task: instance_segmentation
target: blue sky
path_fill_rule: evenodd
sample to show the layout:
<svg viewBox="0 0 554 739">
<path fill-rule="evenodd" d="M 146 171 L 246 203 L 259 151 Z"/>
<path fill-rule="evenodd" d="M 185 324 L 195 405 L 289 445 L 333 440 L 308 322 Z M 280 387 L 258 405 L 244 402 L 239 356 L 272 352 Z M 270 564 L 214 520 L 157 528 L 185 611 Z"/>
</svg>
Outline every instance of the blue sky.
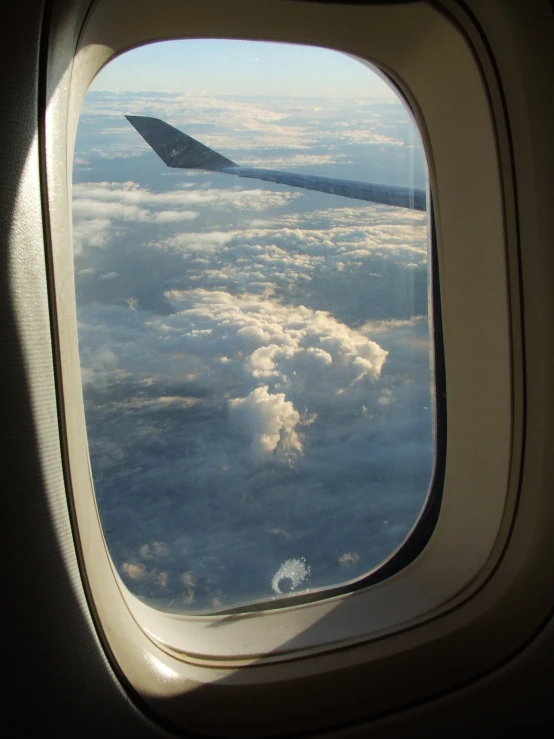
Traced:
<svg viewBox="0 0 554 739">
<path fill-rule="evenodd" d="M 356 97 L 378 99 L 394 99 L 395 94 L 379 76 L 359 61 L 339 52 L 315 47 L 239 40 L 190 39 L 152 44 L 129 51 L 110 62 L 100 73 L 91 86 L 91 90 L 160 90 L 176 92 L 201 92 L 211 94 L 244 95 L 331 96 Z"/>
</svg>

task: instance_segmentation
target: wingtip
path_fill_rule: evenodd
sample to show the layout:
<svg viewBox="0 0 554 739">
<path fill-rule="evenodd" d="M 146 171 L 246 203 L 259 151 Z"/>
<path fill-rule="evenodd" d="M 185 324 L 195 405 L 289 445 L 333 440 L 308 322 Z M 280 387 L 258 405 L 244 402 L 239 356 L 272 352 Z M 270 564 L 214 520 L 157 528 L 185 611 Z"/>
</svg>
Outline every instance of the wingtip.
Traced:
<svg viewBox="0 0 554 739">
<path fill-rule="evenodd" d="M 128 121 L 132 125 L 137 129 L 137 124 L 140 125 L 141 123 L 152 122 L 165 123 L 160 119 L 156 118 L 152 116 L 130 115 L 124 114 L 124 116 Z"/>
</svg>

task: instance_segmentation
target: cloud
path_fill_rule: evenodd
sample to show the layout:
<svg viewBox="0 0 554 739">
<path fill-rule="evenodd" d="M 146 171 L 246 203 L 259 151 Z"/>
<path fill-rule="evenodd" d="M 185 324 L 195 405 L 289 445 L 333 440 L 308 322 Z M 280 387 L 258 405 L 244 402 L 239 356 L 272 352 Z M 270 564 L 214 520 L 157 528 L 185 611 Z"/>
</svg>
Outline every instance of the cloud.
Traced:
<svg viewBox="0 0 554 739">
<path fill-rule="evenodd" d="M 335 163 L 346 158 L 346 155 L 326 154 L 312 154 L 302 153 L 300 154 L 292 153 L 288 156 L 275 157 L 270 155 L 257 159 L 248 158 L 248 166 L 265 168 L 289 170 L 296 170 L 297 168 L 309 166 L 322 166 Z"/>
<path fill-rule="evenodd" d="M 103 126 L 95 129 L 100 140 L 85 153 L 107 158 L 126 158 L 140 156 L 148 152 L 148 146 L 129 125 L 122 123 L 124 114 L 148 115 L 160 118 L 227 156 L 240 155 L 256 149 L 264 149 L 268 152 L 284 149 L 306 152 L 306 156 L 317 156 L 309 152 L 322 138 L 322 131 L 328 135 L 328 146 L 341 146 L 359 144 L 401 148 L 411 144 L 396 134 L 398 127 L 406 124 L 407 114 L 399 101 L 380 106 L 380 110 L 393 111 L 397 116 L 375 114 L 370 99 L 364 101 L 357 98 L 317 98 L 304 103 L 297 98 L 284 96 L 252 99 L 221 95 L 131 92 L 124 96 L 106 93 L 93 93 L 83 106 L 82 123 L 103 120 Z"/>
<path fill-rule="evenodd" d="M 148 209 L 128 204 L 124 202 L 113 202 L 88 198 L 79 198 L 78 193 L 73 203 L 73 210 L 74 216 L 78 221 L 84 218 L 91 219 L 95 219 L 100 215 L 107 216 L 112 219 L 119 219 L 139 222 L 148 220 L 152 215 Z M 161 221 L 168 220 L 180 220 L 174 217 L 165 218 L 163 213 L 153 213 L 154 218 Z M 184 220 L 191 220 L 197 216 L 193 213 L 185 212 L 184 216 Z"/>
<path fill-rule="evenodd" d="M 160 240 L 156 245 L 161 248 L 171 248 L 184 251 L 200 243 L 208 252 L 227 245 L 225 259 L 232 249 L 240 259 L 238 252 L 242 248 L 249 259 L 245 269 L 251 269 L 253 259 L 257 269 L 262 260 L 267 265 L 279 259 L 281 265 L 288 263 L 298 269 L 301 259 L 310 264 L 315 258 L 329 257 L 335 260 L 353 260 L 373 254 L 383 258 L 389 258 L 410 266 L 421 266 L 427 263 L 427 240 L 425 219 L 421 217 L 407 217 L 392 210 L 372 213 L 372 219 L 362 217 L 359 211 L 339 208 L 337 213 L 320 214 L 327 219 L 332 218 L 333 225 L 326 228 L 324 224 L 319 227 L 319 212 L 314 213 L 309 225 L 304 222 L 304 228 L 293 227 L 300 222 L 297 215 L 284 214 L 278 227 L 270 222 L 267 227 L 236 230 L 182 233 Z"/>
<path fill-rule="evenodd" d="M 355 130 L 344 130 L 339 134 L 338 138 L 349 142 L 361 144 L 375 144 L 379 145 L 400 147 L 404 148 L 405 144 L 402 140 L 396 139 L 376 132 L 366 128 Z"/>
<path fill-rule="evenodd" d="M 112 401 L 112 408 L 133 411 L 158 411 L 173 408 L 185 409 L 190 408 L 199 403 L 198 399 L 193 397 L 171 396 L 161 396 L 157 397 L 136 397 L 123 401 Z"/>
<path fill-rule="evenodd" d="M 299 437 L 295 429 L 300 421 L 300 416 L 291 401 L 287 401 L 284 393 L 269 393 L 267 384 L 254 389 L 246 398 L 235 398 L 230 400 L 231 420 L 242 431 L 246 428 L 251 440 L 251 451 L 253 460 L 258 463 L 272 454 L 286 460 L 292 460 L 302 453 L 302 445 Z"/>
<path fill-rule="evenodd" d="M 78 218 L 74 220 L 72 230 L 74 251 L 80 254 L 85 246 L 99 247 L 103 247 L 106 243 L 111 225 L 111 221 L 106 218 L 99 218 L 91 217 L 90 219 L 84 220 Z"/>
<path fill-rule="evenodd" d="M 198 217 L 198 213 L 191 211 L 186 211 L 168 210 L 155 213 L 153 217 L 154 221 L 162 223 L 169 223 L 183 221 L 190 221 L 195 219 Z"/>
<path fill-rule="evenodd" d="M 427 238 L 425 218 L 406 216 L 398 209 L 377 209 L 367 212 L 338 208 L 336 215 L 316 211 L 309 221 L 304 217 L 304 228 L 299 228 L 300 217 L 284 212 L 279 228 L 273 220 L 264 227 L 180 233 L 154 242 L 151 246 L 182 256 L 184 262 L 183 277 L 175 278 L 175 284 L 197 285 L 238 294 L 245 291 L 267 297 L 271 295 L 313 308 L 319 307 L 333 312 L 343 320 L 363 322 L 370 318 L 403 318 L 427 311 Z"/>
<path fill-rule="evenodd" d="M 293 418 L 291 408 L 266 397 L 264 387 L 280 393 L 304 391 L 317 407 L 317 398 L 353 392 L 361 380 L 375 381 L 379 377 L 388 352 L 361 333 L 338 321 L 328 313 L 301 306 L 296 307 L 255 295 L 238 295 L 199 288 L 191 291 L 168 291 L 167 296 L 176 312 L 164 317 L 150 316 L 146 321 L 143 313 L 114 307 L 109 309 L 98 306 L 88 313 L 91 324 L 81 323 L 80 329 L 94 366 L 102 365 L 103 371 L 87 375 L 87 380 L 104 386 L 112 373 L 114 382 L 117 376 L 130 374 L 136 379 L 159 376 L 161 371 L 167 380 L 175 369 L 180 375 L 194 379 L 196 384 L 211 389 L 215 370 L 224 392 L 242 386 L 250 393 L 258 387 L 258 391 L 243 408 L 250 409 L 251 417 L 261 419 L 260 414 L 264 407 L 282 418 L 286 407 L 289 420 Z M 320 384 L 311 388 L 305 387 L 308 374 Z M 105 330 L 99 333 L 94 326 L 103 324 Z M 295 443 L 291 436 L 289 447 L 294 448 Z M 308 406 L 307 412 L 319 411 Z M 86 368 L 86 355 L 81 359 Z"/>
<path fill-rule="evenodd" d="M 104 247 L 109 237 L 115 235 L 124 226 L 128 232 L 130 223 L 152 223 L 169 224 L 193 221 L 199 217 L 198 210 L 189 209 L 203 207 L 212 210 L 218 208 L 240 209 L 246 206 L 253 212 L 282 207 L 301 195 L 290 192 L 273 192 L 260 189 L 247 190 L 236 187 L 225 189 L 215 189 L 209 188 L 198 190 L 182 189 L 159 192 L 152 192 L 131 182 L 122 183 L 103 182 L 76 184 L 73 189 L 73 236 L 76 253 L 82 253 L 85 247 Z"/>
</svg>

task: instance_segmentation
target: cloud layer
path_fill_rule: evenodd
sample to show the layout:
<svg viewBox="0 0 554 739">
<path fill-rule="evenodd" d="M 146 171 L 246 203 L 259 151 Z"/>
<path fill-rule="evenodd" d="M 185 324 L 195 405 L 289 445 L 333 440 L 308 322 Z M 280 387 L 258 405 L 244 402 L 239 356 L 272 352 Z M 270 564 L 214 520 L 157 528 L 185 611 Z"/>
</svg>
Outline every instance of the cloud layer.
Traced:
<svg viewBox="0 0 554 739">
<path fill-rule="evenodd" d="M 238 151 L 245 161 L 360 179 L 360 162 L 370 163 L 391 184 L 422 180 L 413 140 L 401 107 L 328 101 L 256 100 L 180 96 L 93 93 L 86 102 L 78 138 L 73 197 L 75 258 L 81 360 L 90 451 L 99 511 L 112 558 L 130 590 L 154 604 L 185 611 L 210 610 L 339 583 L 361 576 L 384 560 L 404 541 L 421 511 L 432 477 L 434 454 L 427 285 L 428 237 L 426 215 L 265 183 L 263 187 L 213 173 L 169 172 L 121 119 L 122 112 L 161 116 L 229 156 Z"/>
</svg>

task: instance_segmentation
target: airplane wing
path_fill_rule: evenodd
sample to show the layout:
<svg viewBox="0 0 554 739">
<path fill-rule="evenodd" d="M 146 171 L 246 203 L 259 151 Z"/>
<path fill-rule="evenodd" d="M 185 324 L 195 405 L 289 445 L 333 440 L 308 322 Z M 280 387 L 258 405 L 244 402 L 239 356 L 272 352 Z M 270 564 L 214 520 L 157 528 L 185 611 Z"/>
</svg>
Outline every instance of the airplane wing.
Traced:
<svg viewBox="0 0 554 739">
<path fill-rule="evenodd" d="M 304 175 L 285 171 L 241 166 L 221 155 L 189 136 L 159 119 L 151 117 L 127 115 L 127 119 L 168 167 L 196 169 L 219 172 L 236 176 L 268 181 L 305 189 L 318 191 L 376 203 L 408 208 L 421 211 L 426 211 L 426 191 L 420 189 L 311 175 Z"/>
</svg>

